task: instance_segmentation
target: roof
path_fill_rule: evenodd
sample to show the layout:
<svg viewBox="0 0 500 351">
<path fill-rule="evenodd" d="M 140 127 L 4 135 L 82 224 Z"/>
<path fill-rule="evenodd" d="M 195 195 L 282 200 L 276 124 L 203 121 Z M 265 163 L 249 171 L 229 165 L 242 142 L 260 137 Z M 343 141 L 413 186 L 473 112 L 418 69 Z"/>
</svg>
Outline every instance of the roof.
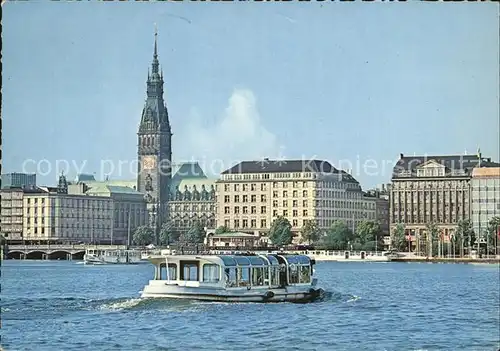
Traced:
<svg viewBox="0 0 500 351">
<path fill-rule="evenodd" d="M 472 174 L 472 178 L 479 177 L 489 177 L 487 178 L 493 177 L 500 178 L 500 167 L 482 167 L 478 168 L 474 168 Z"/>
<path fill-rule="evenodd" d="M 132 189 L 134 189 L 137 185 L 137 180 L 110 180 L 106 181 L 84 181 L 85 184 L 91 188 L 93 188 L 108 185 L 115 186 L 128 187 Z"/>
<path fill-rule="evenodd" d="M 250 237 L 258 239 L 259 238 L 251 234 L 240 232 L 224 232 L 226 233 L 214 234 L 211 236 L 214 237 L 220 238 L 227 237 L 246 237 L 250 238 Z"/>
<path fill-rule="evenodd" d="M 79 182 L 90 181 L 96 181 L 95 178 L 93 174 L 85 174 L 81 173 L 83 174 L 77 174 L 77 176 L 75 178 L 75 182 Z"/>
<path fill-rule="evenodd" d="M 258 161 L 243 161 L 228 169 L 222 172 L 222 174 L 231 174 L 254 173 L 278 173 L 283 172 L 287 173 L 294 172 L 305 172 L 328 173 L 338 174 L 342 172 L 331 165 L 328 161 L 320 160 L 273 160 L 265 159 Z"/>
<path fill-rule="evenodd" d="M 125 186 L 111 185 L 101 184 L 97 186 L 94 185 L 85 193 L 90 194 L 123 194 L 142 195 L 141 193 L 132 188 Z"/>
<path fill-rule="evenodd" d="M 405 156 L 400 153 L 400 157 L 393 169 L 393 173 L 392 178 L 404 178 L 404 176 L 400 175 L 400 172 L 405 171 L 411 172 L 411 176 L 416 176 L 416 172 L 417 168 L 430 161 L 433 161 L 444 166 L 447 172 L 451 172 L 453 170 L 463 170 L 464 174 L 459 176 L 466 176 L 471 174 L 473 168 L 475 168 L 479 163 L 478 155 L 446 155 L 426 156 L 428 155 L 420 156 Z M 490 161 L 492 159 L 486 159 L 481 161 L 481 165 L 485 167 L 495 166 L 497 164 Z"/>
</svg>

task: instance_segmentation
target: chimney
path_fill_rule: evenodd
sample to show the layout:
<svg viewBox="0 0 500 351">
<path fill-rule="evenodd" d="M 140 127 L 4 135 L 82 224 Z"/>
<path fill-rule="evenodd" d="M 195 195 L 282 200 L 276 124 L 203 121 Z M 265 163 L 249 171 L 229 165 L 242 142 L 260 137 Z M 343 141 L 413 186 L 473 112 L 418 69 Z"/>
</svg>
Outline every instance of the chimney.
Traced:
<svg viewBox="0 0 500 351">
<path fill-rule="evenodd" d="M 401 160 L 404 156 L 404 154 L 402 153 L 400 153 L 400 158 Z"/>
</svg>

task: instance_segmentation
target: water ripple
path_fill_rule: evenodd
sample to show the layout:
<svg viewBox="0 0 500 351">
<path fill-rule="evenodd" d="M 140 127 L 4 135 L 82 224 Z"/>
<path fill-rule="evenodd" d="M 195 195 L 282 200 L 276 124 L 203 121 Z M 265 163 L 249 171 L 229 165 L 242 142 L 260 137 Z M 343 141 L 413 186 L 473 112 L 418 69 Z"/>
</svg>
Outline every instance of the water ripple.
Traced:
<svg viewBox="0 0 500 351">
<path fill-rule="evenodd" d="M 386 264 L 382 265 L 319 263 L 317 269 L 325 294 L 321 300 L 308 304 L 275 303 L 271 304 L 219 303 L 164 299 L 140 299 L 138 293 L 151 277 L 151 267 L 146 265 L 85 268 L 68 262 L 29 264 L 8 261 L 2 268 L 2 344 L 8 350 L 174 350 L 302 350 L 327 351 L 334 350 L 427 351 L 440 350 L 495 351 L 500 347 L 499 322 L 499 278 L 498 271 L 464 265 Z"/>
</svg>

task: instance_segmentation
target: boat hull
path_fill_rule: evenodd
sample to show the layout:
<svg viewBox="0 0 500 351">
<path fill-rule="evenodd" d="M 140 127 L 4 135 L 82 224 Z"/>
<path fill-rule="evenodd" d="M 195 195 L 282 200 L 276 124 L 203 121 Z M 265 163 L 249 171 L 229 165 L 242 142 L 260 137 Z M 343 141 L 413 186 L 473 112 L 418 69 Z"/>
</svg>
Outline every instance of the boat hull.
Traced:
<svg viewBox="0 0 500 351">
<path fill-rule="evenodd" d="M 266 303 L 279 302 L 289 302 L 302 303 L 311 302 L 322 297 L 324 293 L 324 289 L 308 287 L 300 288 L 293 287 L 289 288 L 271 289 L 264 288 L 248 289 L 236 289 L 232 290 L 226 289 L 207 289 L 165 286 L 163 289 L 159 287 L 147 285 L 141 295 L 142 298 L 166 298 L 190 300 L 221 302 L 262 302 Z"/>
</svg>

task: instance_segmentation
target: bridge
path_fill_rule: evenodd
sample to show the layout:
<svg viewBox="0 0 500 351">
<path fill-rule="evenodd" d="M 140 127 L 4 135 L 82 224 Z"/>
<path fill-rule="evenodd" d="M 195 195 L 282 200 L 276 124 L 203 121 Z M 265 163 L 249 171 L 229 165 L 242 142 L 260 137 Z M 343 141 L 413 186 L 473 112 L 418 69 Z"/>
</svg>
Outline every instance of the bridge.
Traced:
<svg viewBox="0 0 500 351">
<path fill-rule="evenodd" d="M 86 249 L 102 250 L 117 249 L 126 249 L 126 245 L 93 245 L 79 244 L 57 245 L 45 244 L 43 245 L 8 245 L 5 249 L 5 255 L 7 259 L 39 259 L 46 260 L 44 259 L 65 260 L 82 260 Z"/>
</svg>

